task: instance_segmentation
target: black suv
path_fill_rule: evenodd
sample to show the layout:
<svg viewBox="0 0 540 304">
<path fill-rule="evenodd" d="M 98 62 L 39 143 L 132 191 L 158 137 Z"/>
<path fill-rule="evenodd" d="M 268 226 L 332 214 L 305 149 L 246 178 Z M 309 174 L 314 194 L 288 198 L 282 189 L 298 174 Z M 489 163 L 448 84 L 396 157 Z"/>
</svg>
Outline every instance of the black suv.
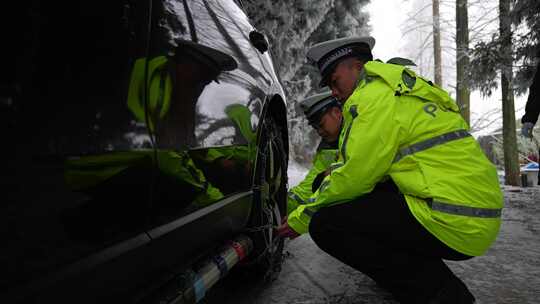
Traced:
<svg viewBox="0 0 540 304">
<path fill-rule="evenodd" d="M 2 146 L 2 200 L 0 216 L 3 238 L 0 259 L 0 303 L 26 302 L 123 303 L 140 301 L 233 238 L 243 234 L 253 243 L 253 249 L 244 262 L 251 272 L 266 275 L 279 269 L 284 241 L 273 235 L 274 229 L 286 211 L 286 193 L 288 149 L 285 97 L 275 72 L 265 37 L 255 30 L 237 2 L 230 0 L 196 0 L 50 1 L 30 0 L 16 4 L 3 48 L 8 51 L 0 80 L 0 115 Z"/>
</svg>

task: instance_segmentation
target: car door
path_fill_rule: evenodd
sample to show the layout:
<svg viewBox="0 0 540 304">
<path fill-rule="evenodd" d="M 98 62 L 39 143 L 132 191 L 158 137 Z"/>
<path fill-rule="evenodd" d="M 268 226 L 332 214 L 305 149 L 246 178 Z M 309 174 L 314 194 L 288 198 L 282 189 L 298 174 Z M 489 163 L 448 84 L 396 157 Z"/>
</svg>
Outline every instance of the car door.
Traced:
<svg viewBox="0 0 540 304">
<path fill-rule="evenodd" d="M 275 76 L 268 58 L 260 53 L 250 42 L 249 33 L 254 30 L 241 10 L 233 1 L 183 1 L 165 0 L 154 2 L 151 45 L 148 57 L 143 59 L 149 63 L 149 84 L 151 93 L 148 110 L 160 166 L 153 198 L 149 234 L 152 239 L 151 249 L 156 258 L 149 261 L 156 270 L 155 277 L 184 267 L 244 229 L 249 219 L 251 207 L 251 191 L 257 140 L 257 132 L 267 95 L 275 80 Z"/>
<path fill-rule="evenodd" d="M 138 58 L 144 57 L 148 50 L 149 1 L 93 1 L 57 2 L 31 1 L 14 8 L 17 22 L 12 28 L 11 43 L 5 46 L 11 54 L 0 79 L 1 116 L 3 148 L 1 160 L 3 169 L 1 173 L 3 198 L 0 213 L 0 223 L 4 237 L 0 262 L 0 302 L 7 303 L 33 301 L 62 301 L 70 299 L 83 303 L 124 296 L 129 289 L 145 282 L 145 246 L 151 239 L 146 233 L 155 174 L 153 137 L 147 122 L 128 102 L 129 88 L 133 66 Z M 147 66 L 143 65 L 137 72 L 145 75 Z"/>
<path fill-rule="evenodd" d="M 162 58 L 167 74 L 161 81 L 170 84 L 170 89 L 162 85 L 162 95 L 168 96 L 155 104 L 156 130 L 155 134 L 157 149 L 161 151 L 173 150 L 181 153 L 186 152 L 203 179 L 211 186 L 209 198 L 203 202 L 195 198 L 196 192 L 183 197 L 184 204 L 175 203 L 176 211 L 167 208 L 166 216 L 157 221 L 156 225 L 197 210 L 232 194 L 250 190 L 257 130 L 268 93 L 275 82 L 275 75 L 267 55 L 262 54 L 250 43 L 249 34 L 253 29 L 245 15 L 233 1 L 184 1 L 166 0 L 156 3 L 150 61 Z M 228 57 L 235 62 L 236 68 L 215 71 L 224 58 L 201 59 L 201 57 L 212 57 L 211 50 Z M 160 203 L 156 202 L 155 211 L 159 213 Z"/>
</svg>

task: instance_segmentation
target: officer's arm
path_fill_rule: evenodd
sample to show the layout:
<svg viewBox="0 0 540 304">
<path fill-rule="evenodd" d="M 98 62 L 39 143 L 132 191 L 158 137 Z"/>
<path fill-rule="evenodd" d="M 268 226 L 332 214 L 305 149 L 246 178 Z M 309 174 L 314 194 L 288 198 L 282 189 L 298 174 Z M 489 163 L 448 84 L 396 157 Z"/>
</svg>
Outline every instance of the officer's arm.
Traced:
<svg viewBox="0 0 540 304">
<path fill-rule="evenodd" d="M 337 151 L 333 149 L 323 149 L 316 152 L 311 168 L 303 180 L 296 186 L 290 189 L 288 195 L 288 201 L 287 214 L 289 214 L 296 209 L 299 205 L 306 204 L 308 199 L 313 195 L 312 186 L 315 179 L 320 173 L 325 171 L 331 164 L 336 157 L 335 156 Z"/>
<path fill-rule="evenodd" d="M 350 201 L 372 191 L 374 187 L 388 172 L 398 148 L 398 139 L 399 125 L 395 119 L 395 108 L 392 103 L 397 101 L 390 90 L 379 93 L 368 102 L 359 102 L 357 109 L 358 116 L 353 120 L 351 129 L 347 140 L 342 143 L 341 150 L 345 149 L 345 161 L 343 166 L 332 171 L 330 175 L 326 177 L 318 191 L 310 199 L 312 203 L 300 206 L 290 214 L 288 220 L 289 226 L 299 233 L 304 233 L 308 231 L 310 218 L 319 208 L 337 203 Z M 358 98 L 357 91 L 351 98 Z"/>
</svg>

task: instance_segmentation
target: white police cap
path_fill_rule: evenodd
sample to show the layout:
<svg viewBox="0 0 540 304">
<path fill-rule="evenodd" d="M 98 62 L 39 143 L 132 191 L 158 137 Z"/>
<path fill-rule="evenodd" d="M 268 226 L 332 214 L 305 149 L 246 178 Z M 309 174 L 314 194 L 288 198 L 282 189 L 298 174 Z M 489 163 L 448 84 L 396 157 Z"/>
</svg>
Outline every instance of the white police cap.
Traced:
<svg viewBox="0 0 540 304">
<path fill-rule="evenodd" d="M 308 120 L 309 120 L 322 110 L 327 108 L 328 106 L 333 104 L 338 105 L 337 98 L 333 97 L 331 91 L 327 91 L 322 93 L 313 95 L 308 97 L 300 102 L 300 107 Z"/>
<path fill-rule="evenodd" d="M 342 59 L 357 56 L 362 56 L 368 58 L 368 60 L 372 60 L 372 56 L 371 51 L 375 44 L 375 39 L 369 35 L 364 37 L 353 37 L 341 38 L 327 41 L 316 44 L 309 48 L 306 55 L 309 61 L 310 61 L 317 66 L 323 78 L 321 82 L 321 86 L 325 85 L 325 79 L 330 71 Z"/>
</svg>

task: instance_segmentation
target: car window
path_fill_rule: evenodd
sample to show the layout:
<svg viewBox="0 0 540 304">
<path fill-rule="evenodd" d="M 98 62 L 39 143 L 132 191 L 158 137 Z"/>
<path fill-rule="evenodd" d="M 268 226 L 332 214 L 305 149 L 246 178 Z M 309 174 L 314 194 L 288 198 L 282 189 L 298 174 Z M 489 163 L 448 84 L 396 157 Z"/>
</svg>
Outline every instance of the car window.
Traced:
<svg viewBox="0 0 540 304">
<path fill-rule="evenodd" d="M 154 30 L 155 36 L 152 47 L 153 58 L 163 56 L 170 58 L 174 56 L 184 56 L 188 62 L 189 54 L 183 54 L 183 41 L 190 41 L 224 53 L 234 58 L 238 66 L 236 69 L 219 73 L 215 78 L 208 74 L 209 67 L 200 66 L 192 71 L 193 66 L 179 66 L 177 62 L 170 62 L 170 68 L 177 75 L 171 75 L 172 84 L 171 99 L 176 103 L 170 103 L 171 109 L 160 118 L 183 122 L 182 128 L 176 127 L 174 140 L 164 136 L 162 140 L 157 139 L 159 148 L 168 148 L 177 149 L 199 147 L 209 147 L 221 145 L 246 144 L 245 139 L 225 110 L 228 105 L 240 104 L 246 106 L 252 114 L 248 121 L 254 130 L 257 126 L 265 95 L 274 78 L 266 55 L 262 56 L 251 44 L 248 37 L 253 28 L 240 8 L 232 1 L 180 1 L 167 0 L 163 1 L 155 19 L 157 23 Z M 183 111 L 174 111 L 173 107 L 181 107 Z M 190 81 L 198 85 L 189 84 Z"/>
<path fill-rule="evenodd" d="M 13 55 L 11 68 L 1 70 L 0 94 L 3 147 L 1 176 L 3 197 L 0 209 L 0 221 L 5 238 L 0 263 L 0 286 L 4 289 L 47 273 L 117 242 L 144 231 L 149 202 L 153 164 L 152 138 L 145 117 L 138 112 L 144 103 L 144 80 L 137 76 L 144 75 L 146 66 L 137 66 L 137 58 L 143 58 L 146 50 L 148 9 L 143 3 L 96 1 L 73 2 L 68 8 L 61 2 L 33 1 L 31 6 L 23 6 L 17 11 L 19 24 L 13 27 L 15 41 L 7 47 Z"/>
<path fill-rule="evenodd" d="M 163 223 L 207 206 L 229 195 L 250 189 L 256 141 L 256 133 L 267 92 L 272 84 L 272 70 L 268 67 L 269 61 L 252 46 L 249 40 L 249 34 L 253 29 L 243 12 L 233 1 L 181 1 L 165 0 L 158 5 L 155 12 L 150 60 L 161 61 L 161 70 L 151 77 L 150 86 L 156 87 L 155 102 L 150 101 L 157 150 L 163 155 L 167 154 L 178 161 L 163 160 L 162 164 L 169 163 L 171 167 L 180 162 L 185 165 L 176 167 L 177 175 L 165 174 L 159 178 L 153 207 L 158 219 L 155 223 Z M 173 169 L 160 167 L 162 172 Z M 234 68 L 228 64 L 234 61 Z"/>
</svg>

